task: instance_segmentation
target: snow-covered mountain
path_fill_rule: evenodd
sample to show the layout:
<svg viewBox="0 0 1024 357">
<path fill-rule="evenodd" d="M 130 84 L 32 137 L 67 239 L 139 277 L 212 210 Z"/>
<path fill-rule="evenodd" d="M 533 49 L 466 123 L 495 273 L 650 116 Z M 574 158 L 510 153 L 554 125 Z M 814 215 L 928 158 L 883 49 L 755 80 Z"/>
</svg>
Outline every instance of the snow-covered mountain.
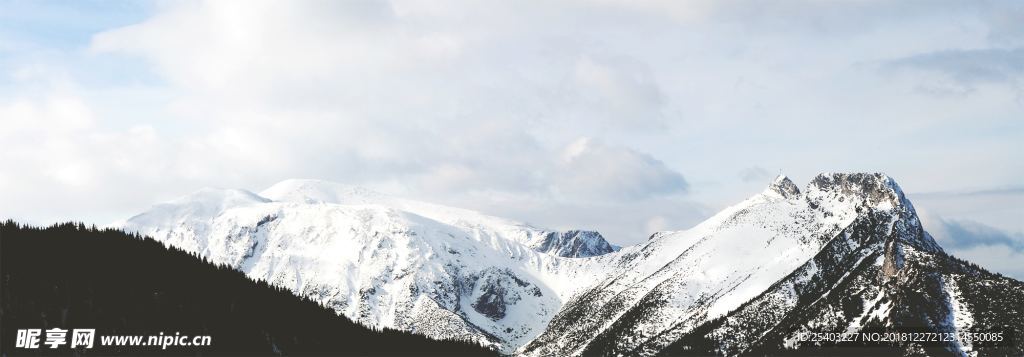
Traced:
<svg viewBox="0 0 1024 357">
<path fill-rule="evenodd" d="M 808 346 L 794 337 L 802 331 L 832 332 L 913 328 L 943 332 L 982 328 L 1008 328 L 1020 336 L 1024 329 L 1024 283 L 990 273 L 945 254 L 921 226 L 911 203 L 892 179 L 880 174 L 821 174 L 803 190 L 781 175 L 763 192 L 729 208 L 689 230 L 658 233 L 642 244 L 618 249 L 594 231 L 555 232 L 470 211 L 381 195 L 364 189 L 320 181 L 288 179 L 258 194 L 240 190 L 206 190 L 157 206 L 118 225 L 190 251 L 310 297 L 363 324 L 403 329 L 436 337 L 461 337 L 489 344 L 503 352 L 537 356 L 594 354 L 635 355 L 681 352 L 730 355 Z M 960 353 L 983 351 L 987 346 L 951 343 L 936 347 L 903 343 L 896 346 L 906 351 L 935 349 Z"/>
<path fill-rule="evenodd" d="M 300 295 L 309 296 L 361 323 L 409 330 L 435 337 L 458 337 L 480 341 L 510 353 L 537 335 L 570 295 L 596 277 L 584 258 L 617 250 L 596 232 L 576 231 L 563 232 L 551 231 L 466 210 L 387 196 L 361 188 L 314 180 L 285 180 L 258 194 L 242 190 L 205 189 L 188 196 L 157 206 L 114 226 L 145 234 L 165 243 L 197 253 L 217 263 L 227 264 L 252 276 L 288 288 Z"/>
<path fill-rule="evenodd" d="M 774 354 L 789 348 L 814 348 L 816 343 L 799 341 L 798 334 L 805 332 L 915 331 L 956 332 L 1001 329 L 1019 336 L 1024 327 L 1024 283 L 987 272 L 945 254 L 921 226 L 912 205 L 892 178 L 878 174 L 823 174 L 816 177 L 802 194 L 788 178 L 779 177 L 764 192 L 725 210 L 690 230 L 660 234 L 640 246 L 626 248 L 612 260 L 615 267 L 599 282 L 570 299 L 538 338 L 519 351 L 528 355 L 705 355 Z M 971 354 L 992 347 L 964 345 L 954 342 L 925 345 L 915 342 L 898 342 L 891 346 L 898 354 Z M 1021 353 L 1018 345 L 1009 354 Z"/>
</svg>

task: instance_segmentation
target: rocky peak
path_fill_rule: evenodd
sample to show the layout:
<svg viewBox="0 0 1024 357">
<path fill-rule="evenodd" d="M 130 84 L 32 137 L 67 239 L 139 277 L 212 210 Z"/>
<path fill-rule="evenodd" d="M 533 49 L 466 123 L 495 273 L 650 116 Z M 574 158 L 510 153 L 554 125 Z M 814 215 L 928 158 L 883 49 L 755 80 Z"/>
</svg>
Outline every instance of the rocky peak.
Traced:
<svg viewBox="0 0 1024 357">
<path fill-rule="evenodd" d="M 564 232 L 548 232 L 543 235 L 535 242 L 531 246 L 534 250 L 562 257 L 589 257 L 601 255 L 617 251 L 618 247 L 612 245 L 605 240 L 601 234 L 595 231 L 571 230 Z"/>
<path fill-rule="evenodd" d="M 885 204 L 891 207 L 909 206 L 909 202 L 898 184 L 890 177 L 881 173 L 823 173 L 816 176 L 809 184 L 807 190 L 809 192 L 814 191 L 819 193 L 846 199 L 854 199 L 874 206 Z"/>
<path fill-rule="evenodd" d="M 800 195 L 800 191 L 796 185 L 786 176 L 781 174 L 775 178 L 769 186 L 766 191 L 774 193 L 786 198 L 792 198 Z"/>
<path fill-rule="evenodd" d="M 941 248 L 924 230 L 913 206 L 896 182 L 889 176 L 879 173 L 823 173 L 815 177 L 808 185 L 806 198 L 811 207 L 829 211 L 852 209 L 856 211 L 859 219 L 854 225 L 867 237 L 873 237 L 879 242 L 884 242 L 885 265 L 883 271 L 888 275 L 894 274 L 903 267 L 905 246 L 909 246 L 916 250 L 931 252 L 940 252 Z"/>
</svg>

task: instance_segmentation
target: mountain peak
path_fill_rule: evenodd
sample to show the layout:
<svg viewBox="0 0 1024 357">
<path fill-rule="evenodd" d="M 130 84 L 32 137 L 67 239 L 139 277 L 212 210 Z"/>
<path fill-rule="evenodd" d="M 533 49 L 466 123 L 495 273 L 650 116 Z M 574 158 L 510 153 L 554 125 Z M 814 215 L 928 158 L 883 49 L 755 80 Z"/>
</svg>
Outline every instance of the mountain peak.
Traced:
<svg viewBox="0 0 1024 357">
<path fill-rule="evenodd" d="M 164 203 L 156 204 L 147 211 L 136 215 L 128 219 L 113 223 L 110 227 L 123 228 L 130 230 L 142 227 L 159 227 L 166 229 L 176 226 L 197 217 L 214 217 L 231 208 L 266 203 L 270 200 L 247 190 L 239 189 L 224 189 L 207 187 L 182 197 Z"/>
<path fill-rule="evenodd" d="M 784 198 L 792 198 L 800 195 L 800 189 L 786 176 L 780 173 L 772 182 L 767 189 L 768 192 L 772 192 L 781 196 Z"/>
<path fill-rule="evenodd" d="M 190 214 L 213 214 L 232 207 L 269 202 L 268 199 L 249 191 L 241 189 L 226 189 L 206 187 L 192 193 L 169 202 L 170 204 L 185 207 Z"/>
<path fill-rule="evenodd" d="M 595 231 L 574 230 L 570 230 L 565 232 L 548 232 L 541 237 L 541 239 L 530 245 L 536 251 L 563 257 L 577 258 L 597 256 L 617 251 L 618 247 L 612 245 L 605 240 L 601 234 Z"/>
<path fill-rule="evenodd" d="M 812 191 L 826 192 L 843 196 L 852 196 L 860 198 L 866 203 L 879 204 L 883 203 L 890 204 L 895 207 L 910 205 L 899 185 L 890 177 L 882 173 L 820 173 L 809 184 L 807 190 Z"/>
<path fill-rule="evenodd" d="M 920 250 L 931 252 L 938 252 L 942 250 L 930 235 L 925 233 L 914 207 L 895 180 L 883 173 L 821 173 L 810 182 L 806 191 L 808 200 L 814 207 L 821 205 L 853 205 L 858 213 L 863 215 L 872 214 L 876 219 L 883 217 L 888 220 L 886 237 L 902 244 L 908 244 Z M 900 259 L 891 259 L 898 264 Z"/>
</svg>

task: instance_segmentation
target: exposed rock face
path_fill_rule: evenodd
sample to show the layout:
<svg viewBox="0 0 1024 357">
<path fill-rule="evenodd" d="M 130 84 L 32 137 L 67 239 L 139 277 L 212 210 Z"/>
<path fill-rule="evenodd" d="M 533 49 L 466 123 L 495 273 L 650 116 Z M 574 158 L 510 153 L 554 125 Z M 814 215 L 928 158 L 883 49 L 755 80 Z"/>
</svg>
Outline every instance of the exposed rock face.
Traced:
<svg viewBox="0 0 1024 357">
<path fill-rule="evenodd" d="M 784 175 L 778 175 L 769 186 L 767 190 L 775 193 L 784 198 L 792 198 L 800 195 L 800 191 L 796 185 L 787 177 Z"/>
<path fill-rule="evenodd" d="M 562 257 L 570 257 L 574 258 L 598 256 L 616 251 L 618 247 L 611 245 L 597 231 L 589 231 L 571 230 L 562 233 L 556 232 L 550 232 L 544 235 L 540 241 L 532 244 L 536 251 L 542 252 Z"/>
<path fill-rule="evenodd" d="M 878 224 L 892 237 L 900 242 L 928 252 L 940 252 L 941 248 L 924 230 L 913 206 L 897 183 L 891 177 L 878 173 L 830 173 L 817 175 L 807 187 L 805 199 L 811 207 L 817 207 L 824 204 L 851 208 L 860 215 Z M 894 258 L 892 262 L 898 266 L 901 260 Z M 899 251 L 899 247 L 893 247 L 893 255 Z"/>
<path fill-rule="evenodd" d="M 488 269 L 472 281 L 475 285 L 470 297 L 475 297 L 471 306 L 475 311 L 494 321 L 504 319 L 507 307 L 515 304 L 522 300 L 524 294 L 533 297 L 539 297 L 543 295 L 539 288 L 518 277 L 512 272 L 506 269 Z"/>
</svg>

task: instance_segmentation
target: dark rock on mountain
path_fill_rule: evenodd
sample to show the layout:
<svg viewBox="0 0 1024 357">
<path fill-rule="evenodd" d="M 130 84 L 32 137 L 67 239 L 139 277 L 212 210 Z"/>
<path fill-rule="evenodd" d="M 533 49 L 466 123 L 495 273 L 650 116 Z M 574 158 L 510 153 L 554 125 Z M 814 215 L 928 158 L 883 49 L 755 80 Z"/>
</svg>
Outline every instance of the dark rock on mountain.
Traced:
<svg viewBox="0 0 1024 357">
<path fill-rule="evenodd" d="M 800 195 L 800 191 L 796 185 L 787 177 L 784 175 L 780 175 L 775 178 L 767 189 L 778 194 L 785 198 L 790 198 L 795 197 Z"/>
<path fill-rule="evenodd" d="M 534 249 L 541 252 L 563 257 L 573 257 L 573 258 L 597 256 L 617 251 L 619 248 L 607 242 L 601 234 L 595 231 L 570 230 L 565 232 L 549 232 L 543 236 L 542 240 L 533 244 Z"/>
<path fill-rule="evenodd" d="M 476 311 L 492 320 L 496 321 L 505 317 L 507 307 L 516 303 L 522 299 L 520 292 L 525 288 L 530 288 L 531 284 L 519 278 L 510 271 L 502 269 L 487 269 L 476 279 L 473 293 L 478 294 L 471 306 Z M 533 287 L 529 290 L 533 295 L 540 294 L 539 288 Z M 514 284 L 519 289 L 513 288 Z"/>
</svg>

